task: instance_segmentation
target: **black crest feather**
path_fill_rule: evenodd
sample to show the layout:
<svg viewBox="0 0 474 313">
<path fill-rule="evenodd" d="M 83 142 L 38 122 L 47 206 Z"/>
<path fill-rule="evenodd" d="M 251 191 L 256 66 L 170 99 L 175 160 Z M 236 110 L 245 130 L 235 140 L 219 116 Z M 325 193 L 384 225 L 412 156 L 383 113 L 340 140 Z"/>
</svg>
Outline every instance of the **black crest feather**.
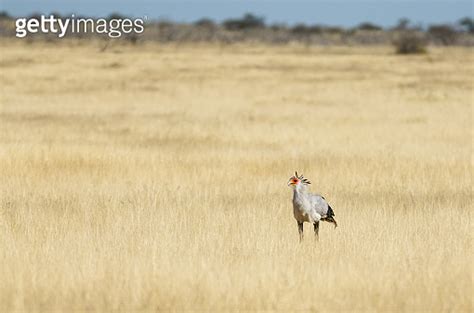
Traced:
<svg viewBox="0 0 474 313">
<path fill-rule="evenodd" d="M 305 179 L 303 174 L 299 175 L 298 174 L 296 170 L 295 172 L 295 176 L 293 177 L 299 178 L 297 179 L 301 180 L 302 183 L 307 184 L 311 184 L 311 183 L 306 177 Z"/>
</svg>

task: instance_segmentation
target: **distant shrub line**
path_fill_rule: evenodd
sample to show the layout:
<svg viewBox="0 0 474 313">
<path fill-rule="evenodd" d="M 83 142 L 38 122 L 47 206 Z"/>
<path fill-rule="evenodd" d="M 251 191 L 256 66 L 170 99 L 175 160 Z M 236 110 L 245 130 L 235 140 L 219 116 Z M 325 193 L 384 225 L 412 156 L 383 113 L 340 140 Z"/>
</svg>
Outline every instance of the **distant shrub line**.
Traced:
<svg viewBox="0 0 474 313">
<path fill-rule="evenodd" d="M 220 42 L 225 43 L 246 42 L 261 42 L 277 44 L 283 44 L 293 42 L 299 42 L 309 45 L 347 45 L 394 44 L 399 53 L 416 53 L 423 52 L 428 44 L 437 45 L 455 45 L 474 46 L 474 20 L 468 16 L 452 24 L 430 25 L 424 28 L 418 25 L 412 25 L 408 19 L 400 19 L 396 26 L 385 28 L 372 23 L 365 22 L 351 28 L 347 28 L 315 24 L 311 25 L 301 23 L 291 26 L 284 24 L 265 24 L 265 18 L 248 13 L 241 17 L 224 20 L 219 23 L 207 18 L 200 19 L 193 23 L 177 23 L 163 20 L 153 21 L 148 21 L 142 34 L 126 36 L 122 38 L 135 44 L 141 41 L 176 42 Z M 0 15 L 0 37 L 8 37 L 15 33 L 14 24 L 15 18 L 3 11 Z M 107 19 L 126 19 L 126 16 L 115 13 L 110 15 Z M 78 38 L 88 38 L 101 35 L 88 33 L 71 37 Z M 31 37 L 55 40 L 46 35 L 35 35 Z M 61 16 L 56 13 L 50 13 L 57 17 Z M 33 13 L 30 17 L 37 16 Z"/>
</svg>

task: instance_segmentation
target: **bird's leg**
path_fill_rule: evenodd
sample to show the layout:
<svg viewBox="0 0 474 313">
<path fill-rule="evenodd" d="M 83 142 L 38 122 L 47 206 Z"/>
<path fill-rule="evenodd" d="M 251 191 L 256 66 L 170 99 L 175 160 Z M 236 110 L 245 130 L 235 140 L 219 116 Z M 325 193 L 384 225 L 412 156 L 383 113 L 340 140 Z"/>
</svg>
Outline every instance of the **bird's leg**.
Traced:
<svg viewBox="0 0 474 313">
<path fill-rule="evenodd" d="M 303 238 L 303 222 L 296 222 L 298 223 L 298 227 L 299 235 L 300 242 L 302 242 Z"/>
<path fill-rule="evenodd" d="M 319 240 L 319 221 L 315 222 L 314 223 L 314 231 L 316 240 L 320 241 Z"/>
</svg>

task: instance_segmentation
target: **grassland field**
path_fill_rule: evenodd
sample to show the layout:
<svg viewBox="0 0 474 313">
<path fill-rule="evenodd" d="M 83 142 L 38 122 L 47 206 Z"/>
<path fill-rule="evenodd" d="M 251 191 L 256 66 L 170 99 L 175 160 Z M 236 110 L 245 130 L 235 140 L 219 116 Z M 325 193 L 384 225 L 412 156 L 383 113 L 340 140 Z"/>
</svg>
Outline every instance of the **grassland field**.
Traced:
<svg viewBox="0 0 474 313">
<path fill-rule="evenodd" d="M 248 311 L 313 312 L 472 312 L 473 279 L 472 218 L 472 173 L 474 56 L 470 48 L 430 48 L 426 55 L 402 56 L 394 54 L 391 47 L 326 47 L 192 44 L 174 45 L 145 44 L 132 46 L 115 43 L 103 50 L 99 42 L 71 41 L 48 43 L 2 40 L 0 54 L 0 312 L 135 312 L 150 311 L 229 312 Z M 311 189 L 324 195 L 335 211 L 339 227 L 322 223 L 319 243 L 313 239 L 311 225 L 305 225 L 305 240 L 300 245 L 287 181 L 296 169 L 312 181 Z"/>
</svg>

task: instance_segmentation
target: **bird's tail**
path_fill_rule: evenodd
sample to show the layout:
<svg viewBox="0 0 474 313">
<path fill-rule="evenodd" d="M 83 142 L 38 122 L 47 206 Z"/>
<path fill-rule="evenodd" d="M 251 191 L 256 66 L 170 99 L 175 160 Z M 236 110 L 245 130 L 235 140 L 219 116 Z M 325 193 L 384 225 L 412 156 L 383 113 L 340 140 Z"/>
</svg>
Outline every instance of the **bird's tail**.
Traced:
<svg viewBox="0 0 474 313">
<path fill-rule="evenodd" d="M 326 221 L 334 224 L 334 228 L 336 228 L 338 225 L 336 221 L 333 217 L 329 217 L 324 219 Z"/>
<path fill-rule="evenodd" d="M 334 218 L 335 215 L 333 210 L 328 204 L 328 208 L 327 215 L 323 220 L 334 224 L 336 229 L 337 225 L 338 227 L 336 220 Z"/>
</svg>

